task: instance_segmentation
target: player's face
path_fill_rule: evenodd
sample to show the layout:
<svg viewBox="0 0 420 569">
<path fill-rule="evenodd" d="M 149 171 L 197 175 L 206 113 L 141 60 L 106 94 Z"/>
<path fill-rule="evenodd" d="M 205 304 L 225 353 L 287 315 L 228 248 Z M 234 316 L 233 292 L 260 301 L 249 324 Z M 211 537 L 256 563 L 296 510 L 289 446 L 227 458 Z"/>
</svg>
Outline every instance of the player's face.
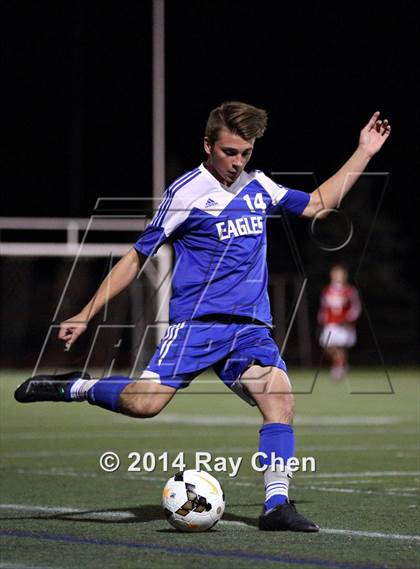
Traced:
<svg viewBox="0 0 420 569">
<path fill-rule="evenodd" d="M 331 282 L 339 284 L 346 284 L 348 280 L 348 276 L 347 272 L 344 268 L 340 267 L 335 267 L 330 271 Z"/>
<path fill-rule="evenodd" d="M 206 163 L 209 170 L 218 180 L 229 187 L 239 176 L 250 159 L 256 138 L 246 140 L 226 129 L 221 129 L 215 142 L 212 145 L 206 137 L 204 140 L 204 145 L 205 151 L 208 157 Z"/>
</svg>

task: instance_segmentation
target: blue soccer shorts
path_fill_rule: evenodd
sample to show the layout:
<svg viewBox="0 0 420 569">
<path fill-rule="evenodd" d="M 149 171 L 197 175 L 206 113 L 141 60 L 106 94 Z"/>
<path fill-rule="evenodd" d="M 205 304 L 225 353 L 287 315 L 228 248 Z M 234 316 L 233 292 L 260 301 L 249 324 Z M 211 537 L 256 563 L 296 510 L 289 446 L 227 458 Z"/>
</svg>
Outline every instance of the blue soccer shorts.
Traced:
<svg viewBox="0 0 420 569">
<path fill-rule="evenodd" d="M 286 365 L 280 355 L 278 347 L 272 338 L 270 329 L 266 326 L 249 323 L 223 323 L 215 321 L 206 321 L 192 320 L 170 325 L 166 331 L 147 367 L 141 375 L 141 379 L 153 379 L 159 383 L 179 389 L 187 387 L 195 377 L 207 369 L 212 367 L 221 380 L 230 388 L 241 376 L 247 368 L 254 364 L 277 367 L 287 372 Z"/>
</svg>

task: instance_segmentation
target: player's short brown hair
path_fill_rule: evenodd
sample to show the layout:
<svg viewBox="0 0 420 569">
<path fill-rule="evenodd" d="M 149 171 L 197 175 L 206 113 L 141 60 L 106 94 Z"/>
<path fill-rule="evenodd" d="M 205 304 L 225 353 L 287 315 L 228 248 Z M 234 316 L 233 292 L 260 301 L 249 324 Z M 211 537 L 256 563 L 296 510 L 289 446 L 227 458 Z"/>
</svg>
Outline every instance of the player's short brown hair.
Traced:
<svg viewBox="0 0 420 569">
<path fill-rule="evenodd" d="M 210 144 L 216 142 L 218 135 L 220 129 L 224 128 L 246 140 L 262 137 L 267 125 L 267 113 L 264 109 L 260 109 L 246 103 L 235 101 L 229 101 L 223 103 L 218 107 L 212 110 L 208 119 L 205 130 L 205 135 L 208 139 Z"/>
</svg>

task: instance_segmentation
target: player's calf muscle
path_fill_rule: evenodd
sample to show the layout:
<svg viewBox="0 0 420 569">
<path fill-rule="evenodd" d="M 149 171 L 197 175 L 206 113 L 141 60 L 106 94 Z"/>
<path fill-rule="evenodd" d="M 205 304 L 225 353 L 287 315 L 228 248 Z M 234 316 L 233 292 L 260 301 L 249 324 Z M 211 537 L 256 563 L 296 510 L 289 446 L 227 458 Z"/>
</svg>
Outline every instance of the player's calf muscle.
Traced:
<svg viewBox="0 0 420 569">
<path fill-rule="evenodd" d="M 119 405 L 119 411 L 124 414 L 139 418 L 150 418 L 157 415 L 169 402 L 177 391 L 174 388 L 158 384 L 154 382 L 145 380 L 131 382 L 123 391 L 120 396 Z"/>
</svg>

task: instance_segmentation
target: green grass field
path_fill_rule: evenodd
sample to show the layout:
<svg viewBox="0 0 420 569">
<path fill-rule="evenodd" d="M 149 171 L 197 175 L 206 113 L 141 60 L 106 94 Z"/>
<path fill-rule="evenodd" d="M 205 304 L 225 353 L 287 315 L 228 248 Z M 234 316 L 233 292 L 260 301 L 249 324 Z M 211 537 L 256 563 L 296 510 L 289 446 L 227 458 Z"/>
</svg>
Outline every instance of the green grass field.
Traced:
<svg viewBox="0 0 420 569">
<path fill-rule="evenodd" d="M 416 370 L 389 372 L 395 394 L 390 394 L 384 371 L 352 371 L 345 384 L 332 384 L 326 371 L 320 374 L 311 394 L 312 371 L 290 373 L 297 391 L 296 410 L 297 457 L 314 456 L 317 462 L 317 473 L 296 473 L 290 495 L 295 499 L 299 510 L 322 526 L 319 535 L 260 532 L 255 526 L 263 500 L 262 475 L 251 468 L 250 458 L 258 449 L 258 414 L 209 375 L 198 378 L 190 389 L 178 394 L 166 410 L 153 420 L 133 420 L 83 403 L 18 405 L 13 399 L 13 389 L 29 373 L 3 372 L 1 379 L 1 428 L 2 440 L 0 530 L 2 546 L 0 568 L 65 569 L 189 567 L 281 568 L 300 567 L 333 569 L 383 567 L 400 569 L 420 566 L 419 509 L 420 470 L 418 449 L 420 429 L 419 395 L 420 373 Z M 162 487 L 174 471 L 164 472 L 160 460 L 153 472 L 128 472 L 130 451 L 141 453 L 151 451 L 157 457 L 166 451 L 171 459 L 184 450 L 187 467 L 193 467 L 196 451 L 210 451 L 214 457 L 244 457 L 237 477 L 233 478 L 227 473 L 213 473 L 224 486 L 227 502 L 225 518 L 209 533 L 183 534 L 171 529 L 162 515 L 160 504 Z M 121 467 L 111 474 L 101 471 L 98 459 L 104 451 L 115 451 L 121 458 Z"/>
</svg>

